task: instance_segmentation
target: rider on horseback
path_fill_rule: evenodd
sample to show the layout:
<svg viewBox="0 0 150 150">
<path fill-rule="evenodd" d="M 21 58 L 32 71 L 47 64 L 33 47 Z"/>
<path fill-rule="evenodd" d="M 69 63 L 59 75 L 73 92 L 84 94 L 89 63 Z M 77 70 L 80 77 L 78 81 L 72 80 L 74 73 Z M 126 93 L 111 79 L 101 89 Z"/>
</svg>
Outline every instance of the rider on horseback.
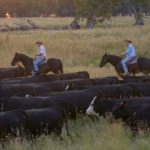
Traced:
<svg viewBox="0 0 150 150">
<path fill-rule="evenodd" d="M 127 46 L 127 50 L 126 50 L 121 54 L 126 56 L 124 57 L 126 58 L 122 58 L 121 63 L 125 73 L 125 75 L 128 75 L 128 72 L 127 63 L 133 59 L 136 55 L 134 47 L 131 40 L 125 40 L 126 43 L 127 41 L 128 48 Z"/>
<path fill-rule="evenodd" d="M 38 64 L 44 60 L 45 58 L 46 60 L 46 54 L 45 49 L 43 45 L 43 43 L 38 41 L 37 43 L 36 41 L 37 49 L 38 47 L 38 52 L 36 53 L 35 58 L 33 62 L 34 70 L 34 75 L 38 75 L 39 74 L 38 70 L 39 72 L 38 68 Z"/>
</svg>

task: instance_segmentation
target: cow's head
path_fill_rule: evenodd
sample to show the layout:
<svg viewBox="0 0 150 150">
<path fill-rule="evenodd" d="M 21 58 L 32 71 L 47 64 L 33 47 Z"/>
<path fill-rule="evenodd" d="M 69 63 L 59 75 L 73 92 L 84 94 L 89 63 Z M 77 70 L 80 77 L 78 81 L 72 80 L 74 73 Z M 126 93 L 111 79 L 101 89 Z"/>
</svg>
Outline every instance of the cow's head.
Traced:
<svg viewBox="0 0 150 150">
<path fill-rule="evenodd" d="M 104 113 L 103 109 L 100 109 L 101 105 L 103 102 L 104 101 L 100 99 L 100 96 L 95 96 L 89 106 L 86 110 L 86 114 L 90 116 L 95 116 L 104 115 Z"/>
<path fill-rule="evenodd" d="M 127 102 L 126 101 L 122 101 L 124 102 L 120 102 L 122 103 L 116 106 L 115 107 L 112 112 L 113 115 L 115 119 L 120 119 L 124 120 L 128 119 L 129 115 L 129 114 L 126 108 L 127 108 Z"/>
</svg>

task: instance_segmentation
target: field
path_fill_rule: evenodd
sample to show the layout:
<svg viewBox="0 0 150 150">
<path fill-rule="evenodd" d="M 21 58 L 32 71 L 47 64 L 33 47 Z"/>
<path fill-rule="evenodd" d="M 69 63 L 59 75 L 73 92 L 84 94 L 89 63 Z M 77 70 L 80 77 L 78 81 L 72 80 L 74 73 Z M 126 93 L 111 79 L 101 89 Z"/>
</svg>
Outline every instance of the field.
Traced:
<svg viewBox="0 0 150 150">
<path fill-rule="evenodd" d="M 105 52 L 112 54 L 120 55 L 122 51 L 127 47 L 123 41 L 123 40 L 129 38 L 133 40 L 138 55 L 141 56 L 150 57 L 150 41 L 149 43 L 150 35 L 150 19 L 149 17 L 145 19 L 145 26 L 138 27 L 136 26 L 131 26 L 134 22 L 134 18 L 130 17 L 119 17 L 111 19 L 112 28 L 97 27 L 91 30 L 82 29 L 77 31 L 67 30 L 58 30 L 60 31 L 48 30 L 49 31 L 40 30 L 17 32 L 0 33 L 0 67 L 5 67 L 9 66 L 12 59 L 16 52 L 24 53 L 29 56 L 33 57 L 36 50 L 35 41 L 43 41 L 47 51 L 48 57 L 54 57 L 59 58 L 63 61 L 64 67 L 64 72 L 70 72 L 81 71 L 85 70 L 89 72 L 91 77 L 100 77 L 105 76 L 116 75 L 113 67 L 109 65 L 101 69 L 99 67 L 99 63 L 101 58 Z M 28 150 L 32 149 L 41 150 L 49 150 L 47 149 L 56 150 L 88 150 L 92 149 L 100 150 L 98 149 L 105 150 L 109 149 L 112 150 L 139 150 L 148 150 L 150 147 L 150 135 L 145 134 L 143 135 L 139 134 L 137 137 L 133 137 L 129 129 L 123 127 L 121 123 L 114 123 L 110 124 L 109 121 L 105 120 L 101 118 L 100 121 L 95 121 L 94 123 L 86 117 L 82 117 L 75 121 L 69 121 L 69 132 L 74 136 L 74 140 L 73 144 L 66 135 L 65 128 L 63 130 L 64 143 L 57 140 L 53 140 L 49 137 L 41 137 L 32 143 L 25 140 L 21 143 L 19 139 L 11 139 L 5 148 L 11 150 Z M 67 25 L 71 22 L 72 18 L 32 18 L 33 21 L 39 24 L 44 25 L 48 24 L 55 25 L 61 25 L 59 26 Z M 22 19 L 16 18 L 18 19 L 9 19 L 11 20 L 0 19 L 0 24 L 9 24 L 13 25 L 13 22 L 25 22 L 26 17 Z M 82 20 L 80 23 L 84 26 Z"/>
</svg>

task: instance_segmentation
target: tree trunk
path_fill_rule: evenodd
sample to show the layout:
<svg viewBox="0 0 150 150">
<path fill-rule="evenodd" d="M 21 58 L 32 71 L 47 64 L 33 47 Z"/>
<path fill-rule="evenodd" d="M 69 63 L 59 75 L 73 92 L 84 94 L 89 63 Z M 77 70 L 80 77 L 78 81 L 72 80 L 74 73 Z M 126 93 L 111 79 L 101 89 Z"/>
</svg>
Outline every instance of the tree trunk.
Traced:
<svg viewBox="0 0 150 150">
<path fill-rule="evenodd" d="M 92 17 L 88 17 L 90 18 L 87 18 L 86 24 L 86 28 L 91 29 L 94 27 L 94 18 Z"/>
<path fill-rule="evenodd" d="M 141 14 L 142 14 L 142 11 L 140 9 L 137 11 L 133 3 L 129 0 L 124 0 L 124 3 L 131 6 L 132 12 L 134 13 L 134 17 L 136 21 L 137 22 L 133 25 L 144 25 L 144 21 Z"/>
<path fill-rule="evenodd" d="M 140 11 L 137 11 L 132 3 L 131 4 L 131 5 L 134 15 L 136 22 L 134 25 L 144 25 L 144 21 L 142 17 L 142 11 L 138 10 Z"/>
</svg>

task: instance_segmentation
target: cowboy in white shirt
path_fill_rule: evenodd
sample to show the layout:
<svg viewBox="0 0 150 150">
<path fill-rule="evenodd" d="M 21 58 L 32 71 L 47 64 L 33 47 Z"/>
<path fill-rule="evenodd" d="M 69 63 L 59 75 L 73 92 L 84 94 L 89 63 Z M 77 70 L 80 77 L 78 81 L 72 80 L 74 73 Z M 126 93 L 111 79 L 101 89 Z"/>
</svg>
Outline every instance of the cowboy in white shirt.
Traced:
<svg viewBox="0 0 150 150">
<path fill-rule="evenodd" d="M 122 55 L 126 55 L 126 57 L 121 60 L 121 63 L 125 73 L 125 75 L 128 75 L 128 71 L 127 64 L 132 58 L 136 56 L 135 50 L 131 40 L 125 40 L 126 43 L 127 41 L 128 48 L 127 46 L 127 50 L 125 50 L 122 54 Z"/>
<path fill-rule="evenodd" d="M 46 58 L 46 52 L 42 42 L 38 42 L 40 41 L 36 42 L 38 50 L 38 51 L 35 56 L 35 60 L 33 62 L 34 70 L 37 75 L 39 70 L 38 69 L 38 64 Z"/>
</svg>

